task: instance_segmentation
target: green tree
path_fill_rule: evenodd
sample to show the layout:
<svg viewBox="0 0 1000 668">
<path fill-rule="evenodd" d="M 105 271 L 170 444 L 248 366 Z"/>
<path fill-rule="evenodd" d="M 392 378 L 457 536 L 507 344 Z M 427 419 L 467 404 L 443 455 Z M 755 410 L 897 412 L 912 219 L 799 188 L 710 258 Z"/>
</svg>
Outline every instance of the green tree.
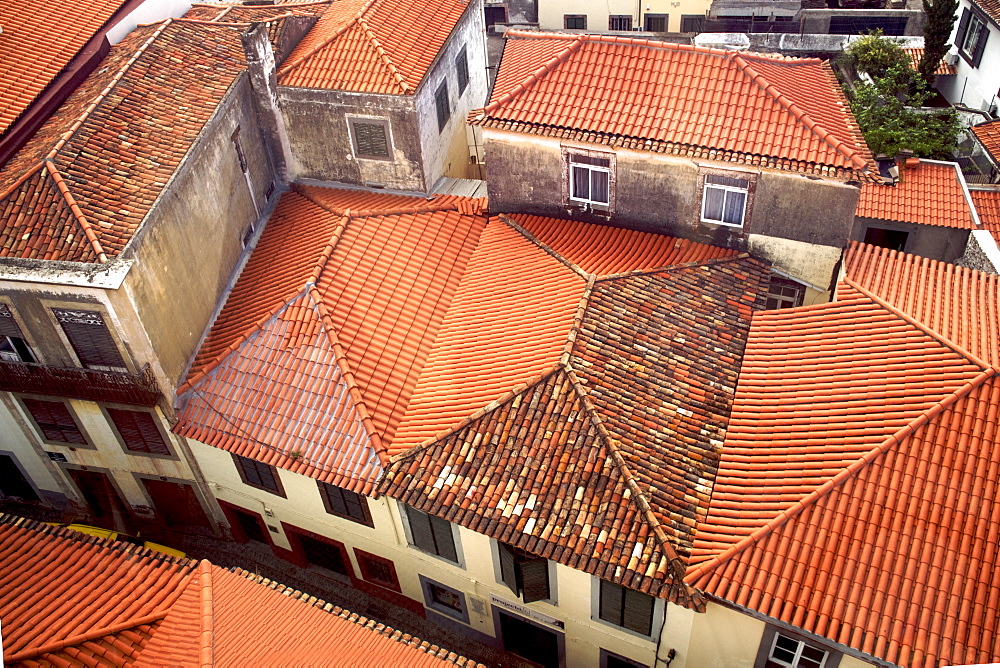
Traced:
<svg viewBox="0 0 1000 668">
<path fill-rule="evenodd" d="M 884 77 L 892 70 L 898 66 L 908 68 L 911 62 L 909 56 L 894 40 L 884 37 L 880 29 L 871 31 L 866 35 L 852 42 L 845 51 L 858 71 L 866 73 L 873 78 Z"/>
<path fill-rule="evenodd" d="M 948 40 L 951 34 L 959 5 L 958 0 L 922 0 L 926 21 L 924 25 L 924 52 L 918 67 L 919 74 L 929 87 L 934 84 L 934 73 L 950 46 Z"/>
</svg>

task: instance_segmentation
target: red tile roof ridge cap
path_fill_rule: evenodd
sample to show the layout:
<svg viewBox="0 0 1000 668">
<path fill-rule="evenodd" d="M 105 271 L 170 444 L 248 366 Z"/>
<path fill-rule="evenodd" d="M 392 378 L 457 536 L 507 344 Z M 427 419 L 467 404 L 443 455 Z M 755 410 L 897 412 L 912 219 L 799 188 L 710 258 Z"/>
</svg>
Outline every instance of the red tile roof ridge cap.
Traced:
<svg viewBox="0 0 1000 668">
<path fill-rule="evenodd" d="M 228 5 L 216 17 L 211 20 L 214 21 L 219 21 L 228 13 L 233 9 L 235 5 Z"/>
<path fill-rule="evenodd" d="M 460 203 L 467 201 L 475 202 L 487 199 L 455 195 L 435 195 L 430 198 L 424 198 L 423 202 L 413 204 L 409 206 L 399 206 L 380 209 L 361 209 L 341 208 L 330 205 L 317 199 L 305 188 L 299 184 L 292 184 L 291 189 L 315 205 L 333 214 L 353 218 L 429 213 L 452 210 L 460 211 Z M 349 190 L 341 188 L 327 188 L 323 186 L 309 186 L 309 188 L 321 188 L 329 190 Z M 400 197 L 418 197 L 420 196 L 403 195 Z"/>
<path fill-rule="evenodd" d="M 657 49 L 682 51 L 699 53 L 731 59 L 738 55 L 746 55 L 727 49 L 661 41 L 653 39 L 620 35 L 614 35 L 583 33 L 578 34 L 541 31 L 533 31 L 512 29 L 505 32 L 506 37 L 518 38 L 579 40 L 583 42 L 614 43 L 648 47 Z M 788 57 L 777 54 L 771 54 L 753 53 L 755 59 L 773 62 L 801 64 L 820 63 L 823 59 L 815 58 L 804 58 Z"/>
<path fill-rule="evenodd" d="M 896 316 L 922 331 L 959 355 L 966 358 L 981 369 L 994 368 L 991 364 L 980 358 L 963 347 L 930 327 L 902 311 L 876 294 L 847 277 L 843 277 L 842 282 L 861 293 Z"/>
<path fill-rule="evenodd" d="M 517 221 L 508 215 L 503 213 L 498 213 L 497 219 L 509 226 L 523 236 L 529 241 L 543 251 L 554 258 L 584 279 L 589 281 L 593 276 L 565 257 L 546 244 L 524 227 Z"/>
<path fill-rule="evenodd" d="M 561 51 L 538 67 L 520 82 L 493 102 L 488 104 L 482 110 L 483 115 L 491 113 L 512 100 L 529 88 L 551 71 L 555 66 L 564 61 L 582 45 L 586 35 L 577 35 L 555 34 L 558 39 L 567 39 L 569 43 L 566 48 Z M 540 33 L 522 33 L 522 31 L 508 31 L 507 35 L 514 33 L 515 37 L 524 34 L 535 36 Z"/>
<path fill-rule="evenodd" d="M 160 23 L 160 27 L 156 29 L 144 43 L 139 46 L 133 54 L 118 70 L 107 85 L 77 118 L 71 126 L 60 138 L 48 154 L 47 158 L 54 158 L 87 119 L 108 96 L 128 71 L 145 52 L 148 48 L 175 19 L 169 18 Z"/>
<path fill-rule="evenodd" d="M 217 8 L 224 7 L 231 9 L 247 7 L 252 8 L 268 8 L 277 6 L 282 8 L 308 6 L 324 4 L 330 4 L 332 0 L 305 0 L 301 2 L 283 2 L 279 5 L 250 5 L 246 4 L 241 0 L 227 3 L 221 2 L 217 3 L 213 2 L 197 2 L 191 3 L 191 7 Z"/>
<path fill-rule="evenodd" d="M 90 245 L 101 263 L 108 263 L 108 258 L 93 227 L 86 218 L 51 158 L 45 158 L 44 163 L 47 170 L 70 209 L 76 221 L 82 230 Z"/>
<path fill-rule="evenodd" d="M 166 617 L 169 611 L 169 607 L 143 616 L 127 620 L 110 626 L 91 629 L 83 633 L 35 647 L 30 647 L 13 654 L 5 655 L 3 658 L 5 665 L 23 661 L 37 657 L 43 654 L 55 652 L 103 637 L 119 633 L 128 629 L 158 621 Z"/>
<path fill-rule="evenodd" d="M 596 278 L 597 282 L 608 282 L 637 276 L 670 273 L 698 267 L 707 267 L 747 259 L 755 259 L 749 252 L 742 252 L 731 256 L 715 258 L 707 258 L 699 260 L 693 260 L 683 263 L 645 269 L 638 269 L 620 273 L 600 276 Z M 673 238 L 692 243 L 700 243 L 678 237 Z"/>
<path fill-rule="evenodd" d="M 244 344 L 254 333 L 258 331 L 273 318 L 289 307 L 292 303 L 303 295 L 309 286 L 305 287 L 297 291 L 289 298 L 282 301 L 274 307 L 266 314 L 253 323 L 250 327 L 214 358 L 207 362 L 204 367 L 181 384 L 176 391 L 177 396 L 191 390 L 220 365 L 222 361 Z"/>
<path fill-rule="evenodd" d="M 570 362 L 573 356 L 572 352 L 577 338 L 580 332 L 582 325 L 597 278 L 591 275 L 587 277 L 586 287 L 580 299 L 570 327 L 569 332 L 560 357 L 560 362 L 568 369 L 572 368 Z M 570 382 L 576 382 L 575 376 Z"/>
<path fill-rule="evenodd" d="M 313 293 L 317 288 L 310 286 L 307 295 L 317 312 L 327 334 L 327 338 L 334 350 L 334 358 L 343 378 L 353 402 L 355 410 L 363 425 L 372 447 L 383 466 L 389 463 L 388 448 L 375 426 L 356 378 L 343 346 L 339 340 L 338 332 L 332 317 L 322 300 L 314 298 Z"/>
<path fill-rule="evenodd" d="M 203 558 L 199 563 L 197 575 L 199 579 L 200 616 L 199 614 L 200 628 L 199 638 L 200 644 L 200 660 L 202 668 L 212 668 L 215 664 L 214 656 L 215 636 L 214 594 L 211 570 L 213 565 Z"/>
<path fill-rule="evenodd" d="M 377 36 L 362 15 L 357 18 L 357 23 L 361 28 L 383 63 L 389 71 L 392 77 L 400 87 L 405 94 L 412 94 L 415 90 L 405 79 L 397 67 L 383 47 Z"/>
<path fill-rule="evenodd" d="M 325 39 L 321 40 L 309 50 L 300 56 L 294 61 L 287 63 L 277 71 L 276 75 L 280 78 L 303 63 L 335 40 L 356 24 L 361 17 L 377 0 L 368 0 L 355 16 L 349 20 L 331 35 Z"/>
<path fill-rule="evenodd" d="M 0 200 L 6 199 L 8 197 L 16 190 L 22 186 L 25 182 L 33 176 L 40 170 L 44 168 L 46 163 L 44 159 L 43 159 L 12 183 L 0 196 Z"/>
<path fill-rule="evenodd" d="M 173 22 L 198 25 L 202 25 L 240 28 L 252 25 L 253 21 L 241 21 L 223 22 L 219 20 L 221 16 L 214 19 L 197 19 L 184 17 L 173 19 Z M 268 18 L 265 22 L 272 22 L 295 16 L 294 12 L 289 12 Z"/>
<path fill-rule="evenodd" d="M 991 367 L 982 371 L 944 398 L 919 414 L 911 421 L 898 430 L 804 497 L 725 550 L 707 560 L 689 568 L 685 580 L 688 585 L 695 586 L 697 581 L 725 562 L 754 545 L 838 487 L 861 470 L 879 458 L 939 415 L 945 410 L 966 396 L 999 372 Z"/>
<path fill-rule="evenodd" d="M 834 148 L 834 150 L 850 160 L 857 169 L 863 169 L 869 164 L 857 151 L 848 147 L 813 119 L 795 103 L 789 99 L 761 74 L 754 69 L 741 54 L 736 54 L 732 59 L 743 72 L 767 94 L 774 99 L 823 141 Z"/>
<path fill-rule="evenodd" d="M 566 369 L 562 362 L 557 362 L 536 376 L 522 383 L 508 391 L 454 425 L 440 431 L 423 442 L 396 454 L 389 458 L 389 464 L 393 464 L 416 455 L 433 445 L 496 409 L 555 374 Z"/>
<path fill-rule="evenodd" d="M 566 372 L 570 385 L 576 393 L 590 420 L 595 427 L 614 465 L 618 470 L 626 487 L 630 492 L 630 500 L 637 506 L 641 516 L 652 532 L 666 558 L 672 581 L 666 595 L 670 599 L 670 590 L 680 590 L 673 599 L 684 603 L 688 607 L 703 612 L 706 604 L 702 594 L 688 586 L 684 581 L 686 567 L 674 548 L 660 521 L 653 511 L 646 496 L 617 446 L 614 439 L 605 426 L 599 413 L 590 401 L 588 392 L 571 367 L 567 364 Z"/>
</svg>

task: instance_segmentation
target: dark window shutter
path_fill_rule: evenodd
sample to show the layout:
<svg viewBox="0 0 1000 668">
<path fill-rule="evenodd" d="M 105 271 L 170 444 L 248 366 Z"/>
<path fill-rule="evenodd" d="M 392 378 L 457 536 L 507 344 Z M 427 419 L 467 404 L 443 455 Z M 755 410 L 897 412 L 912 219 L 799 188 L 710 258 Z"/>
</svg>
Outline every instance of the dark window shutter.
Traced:
<svg viewBox="0 0 1000 668">
<path fill-rule="evenodd" d="M 428 515 L 434 536 L 436 548 L 435 553 L 442 557 L 454 562 L 458 561 L 456 548 L 450 522 L 437 517 Z"/>
<path fill-rule="evenodd" d="M 624 607 L 621 626 L 645 635 L 651 635 L 652 618 L 654 599 L 646 594 L 626 589 L 624 593 Z"/>
<path fill-rule="evenodd" d="M 524 602 L 528 603 L 549 598 L 548 562 L 543 558 L 533 558 L 520 564 L 520 568 Z"/>
<path fill-rule="evenodd" d="M 457 57 L 456 62 L 456 69 L 459 92 L 459 96 L 463 93 L 469 82 L 469 73 L 467 55 L 466 49 L 464 47 Z"/>
<path fill-rule="evenodd" d="M 156 424 L 155 419 L 152 415 L 146 412 L 107 408 L 108 413 L 119 432 L 127 449 L 134 451 L 165 455 L 169 456 L 170 452 Z"/>
<path fill-rule="evenodd" d="M 962 13 L 957 34 L 956 35 L 955 43 L 961 51 L 968 30 L 971 14 L 968 9 L 964 9 Z"/>
<path fill-rule="evenodd" d="M 339 487 L 324 483 L 324 490 L 328 500 L 331 510 L 336 513 L 347 516 L 348 512 L 343 496 L 343 490 Z"/>
<path fill-rule="evenodd" d="M 96 367 L 125 370 L 126 365 L 100 313 L 89 311 L 80 311 L 64 309 L 52 309 L 79 359 L 81 364 L 86 367 Z"/>
<path fill-rule="evenodd" d="M 619 586 L 602 580 L 600 583 L 600 618 L 605 621 L 618 625 L 622 625 L 623 588 Z"/>
<path fill-rule="evenodd" d="M 244 477 L 248 484 L 259 486 L 263 486 L 257 471 L 256 462 L 248 458 L 237 455 L 237 460 Z"/>
<path fill-rule="evenodd" d="M 407 513 L 414 545 L 424 550 L 432 553 L 436 553 L 434 537 L 431 525 L 430 516 L 415 509 L 407 507 Z"/>
<path fill-rule="evenodd" d="M 988 25 L 984 24 L 977 40 L 972 57 L 972 65 L 975 67 L 979 67 L 989 35 L 989 29 Z"/>
<path fill-rule="evenodd" d="M 24 338 L 21 331 L 9 308 L 5 304 L 0 304 L 0 336 L 5 336 L 14 337 L 20 339 Z"/>
<path fill-rule="evenodd" d="M 370 156 L 389 157 L 389 151 L 385 125 L 378 123 L 353 122 L 354 135 L 358 156 Z"/>
<path fill-rule="evenodd" d="M 61 402 L 45 401 L 25 398 L 23 402 L 46 439 L 51 441 L 74 444 L 87 445 L 87 442 L 66 405 Z"/>
<path fill-rule="evenodd" d="M 278 485 L 276 481 L 274 472 L 271 466 L 263 463 L 254 461 L 259 479 L 261 480 L 260 484 L 267 489 L 274 491 L 278 491 Z"/>
<path fill-rule="evenodd" d="M 503 543 L 497 542 L 501 574 L 501 580 L 516 594 L 520 594 L 516 574 L 516 557 L 512 549 Z"/>
</svg>

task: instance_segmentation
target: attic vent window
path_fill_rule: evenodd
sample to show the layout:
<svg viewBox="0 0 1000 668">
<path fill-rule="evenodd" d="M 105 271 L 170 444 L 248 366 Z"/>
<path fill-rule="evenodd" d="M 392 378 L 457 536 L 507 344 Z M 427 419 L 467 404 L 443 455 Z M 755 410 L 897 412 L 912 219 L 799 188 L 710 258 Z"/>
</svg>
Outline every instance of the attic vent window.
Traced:
<svg viewBox="0 0 1000 668">
<path fill-rule="evenodd" d="M 388 121 L 367 119 L 349 119 L 355 157 L 371 159 L 390 159 L 390 148 L 388 126 Z"/>
</svg>

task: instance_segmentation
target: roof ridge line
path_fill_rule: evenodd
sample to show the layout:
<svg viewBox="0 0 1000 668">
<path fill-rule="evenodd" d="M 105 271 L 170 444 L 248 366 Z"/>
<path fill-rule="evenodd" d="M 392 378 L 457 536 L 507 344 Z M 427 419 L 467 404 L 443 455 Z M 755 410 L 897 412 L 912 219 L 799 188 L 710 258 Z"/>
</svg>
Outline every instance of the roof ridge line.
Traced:
<svg viewBox="0 0 1000 668">
<path fill-rule="evenodd" d="M 293 183 L 290 189 L 318 207 L 336 215 L 361 218 L 363 217 L 413 214 L 452 210 L 460 211 L 459 202 L 466 201 L 474 202 L 486 198 L 476 198 L 457 195 L 443 196 L 447 198 L 439 200 L 440 195 L 434 195 L 431 199 L 424 198 L 423 203 L 415 203 L 411 206 L 400 206 L 381 209 L 343 209 L 331 206 L 317 199 L 305 190 L 301 184 Z M 449 202 L 445 200 L 454 198 L 455 202 Z M 414 197 L 404 195 L 402 197 Z M 337 188 L 327 188 L 335 190 Z"/>
<path fill-rule="evenodd" d="M 495 101 L 486 105 L 482 110 L 482 114 L 489 114 L 535 84 L 541 78 L 547 74 L 558 64 L 564 61 L 574 52 L 579 49 L 585 40 L 586 35 L 582 34 L 572 39 L 569 39 L 570 43 L 561 51 L 544 63 Z"/>
<path fill-rule="evenodd" d="M 318 43 L 311 49 L 294 61 L 286 64 L 275 73 L 277 77 L 283 76 L 293 69 L 299 66 L 343 34 L 350 28 L 357 23 L 366 12 L 377 0 L 367 0 L 363 7 L 348 21 L 331 35 Z M 332 1 L 327 11 L 334 6 Z M 320 21 L 324 17 L 320 17 Z"/>
<path fill-rule="evenodd" d="M 596 278 L 592 275 L 587 277 L 587 282 L 583 293 L 578 304 L 577 309 L 572 322 L 566 342 L 563 347 L 563 351 L 560 357 L 560 363 L 571 369 L 570 364 L 573 348 L 578 336 L 586 312 L 596 283 Z"/>
<path fill-rule="evenodd" d="M 458 423 L 440 431 L 420 444 L 411 447 L 390 457 L 389 463 L 394 464 L 415 455 L 454 433 L 510 401 L 520 394 L 566 368 L 559 361 L 535 376 L 506 392 L 482 408 L 478 409 Z"/>
<path fill-rule="evenodd" d="M 307 292 L 308 297 L 312 302 L 327 333 L 327 338 L 334 350 L 334 356 L 350 395 L 354 403 L 354 407 L 370 440 L 372 447 L 384 467 L 389 461 L 388 448 L 376 428 L 352 369 L 332 318 L 322 301 L 314 298 L 312 292 L 317 289 L 314 285 Z"/>
<path fill-rule="evenodd" d="M 547 244 L 543 242 L 536 236 L 507 214 L 500 213 L 496 215 L 498 219 L 514 229 L 529 241 L 579 275 L 583 279 L 587 280 L 593 276 L 565 257 L 560 254 Z"/>
<path fill-rule="evenodd" d="M 44 164 L 75 219 L 101 263 L 108 263 L 108 258 L 101 244 L 96 232 L 84 215 L 68 187 L 56 168 L 52 159 L 48 157 L 44 159 Z"/>
<path fill-rule="evenodd" d="M 943 335 L 905 313 L 876 294 L 865 288 L 846 276 L 841 280 L 847 285 L 860 292 L 865 296 L 908 323 L 916 327 L 954 352 L 972 362 L 982 369 L 994 368 L 992 364 L 988 363 Z"/>
<path fill-rule="evenodd" d="M 991 367 L 984 370 L 917 416 L 814 490 L 778 514 L 762 526 L 745 536 L 722 552 L 691 568 L 685 579 L 688 584 L 707 574 L 715 568 L 761 540 L 817 502 L 843 483 L 886 453 L 975 389 L 997 374 L 998 370 Z"/>
<path fill-rule="evenodd" d="M 127 629 L 161 620 L 166 617 L 169 611 L 169 607 L 146 615 L 104 627 L 93 629 L 83 633 L 35 647 L 27 648 L 16 653 L 4 656 L 4 662 L 13 663 L 36 657 L 42 654 L 54 652 L 102 637 L 119 633 Z"/>
<path fill-rule="evenodd" d="M 700 593 L 690 588 L 684 580 L 685 566 L 671 543 L 660 521 L 652 510 L 645 492 L 640 487 L 621 452 L 614 443 L 614 439 L 606 428 L 600 415 L 590 401 L 587 392 L 571 367 L 567 365 L 565 369 L 570 385 L 577 394 L 588 415 L 598 432 L 616 468 L 618 469 L 633 502 L 638 508 L 645 522 L 650 528 L 667 560 L 667 566 L 673 575 L 671 589 L 682 589 L 687 598 L 699 608 L 704 608 L 705 603 Z"/>
<path fill-rule="evenodd" d="M 747 252 L 742 252 L 730 256 L 719 258 L 708 258 L 701 260 L 693 260 L 688 262 L 649 269 L 640 269 L 597 277 L 598 282 L 618 280 L 635 276 L 669 273 L 701 266 L 712 266 L 744 259 L 753 259 L 751 254 Z"/>
<path fill-rule="evenodd" d="M 371 44 L 375 49 L 381 61 L 385 64 L 393 78 L 406 95 L 407 94 L 414 92 L 413 88 L 408 84 L 397 67 L 384 49 L 374 31 L 362 15 L 358 17 L 357 22 L 362 29 Z"/>
<path fill-rule="evenodd" d="M 243 27 L 252 25 L 255 22 L 249 21 L 231 21 L 227 22 L 219 21 L 218 18 L 214 19 L 199 19 L 182 17 L 173 19 L 174 22 L 198 25 L 205 25 L 227 27 Z M 268 18 L 266 22 L 272 22 L 296 15 L 291 12 Z"/>
<path fill-rule="evenodd" d="M 21 186 L 40 170 L 44 168 L 45 164 L 45 160 L 44 158 L 36 164 L 16 180 L 6 189 L 0 194 L 0 200 L 5 199 Z"/>
<path fill-rule="evenodd" d="M 229 5 L 214 18 L 210 21 L 215 22 L 220 20 L 236 6 L 234 5 Z"/>
<path fill-rule="evenodd" d="M 739 54 L 735 54 L 732 58 L 739 68 L 756 84 L 766 93 L 800 121 L 823 141 L 829 145 L 837 152 L 847 158 L 860 170 L 869 164 L 853 150 L 848 148 L 843 142 L 835 137 L 795 103 L 778 90 L 776 86 L 752 67 L 750 63 Z"/>
<path fill-rule="evenodd" d="M 201 578 L 199 595 L 200 599 L 200 625 L 201 631 L 199 635 L 200 647 L 200 658 L 202 668 L 211 668 L 215 665 L 214 656 L 215 634 L 214 595 L 210 561 L 203 559 L 199 561 L 198 574 Z"/>
<path fill-rule="evenodd" d="M 79 129 L 87 119 L 101 104 L 106 99 L 128 71 L 144 53 L 147 49 L 175 19 L 167 18 L 161 24 L 119 69 L 108 84 L 76 119 L 69 129 L 65 131 L 47 155 L 48 158 L 54 158 L 70 139 Z"/>
</svg>

